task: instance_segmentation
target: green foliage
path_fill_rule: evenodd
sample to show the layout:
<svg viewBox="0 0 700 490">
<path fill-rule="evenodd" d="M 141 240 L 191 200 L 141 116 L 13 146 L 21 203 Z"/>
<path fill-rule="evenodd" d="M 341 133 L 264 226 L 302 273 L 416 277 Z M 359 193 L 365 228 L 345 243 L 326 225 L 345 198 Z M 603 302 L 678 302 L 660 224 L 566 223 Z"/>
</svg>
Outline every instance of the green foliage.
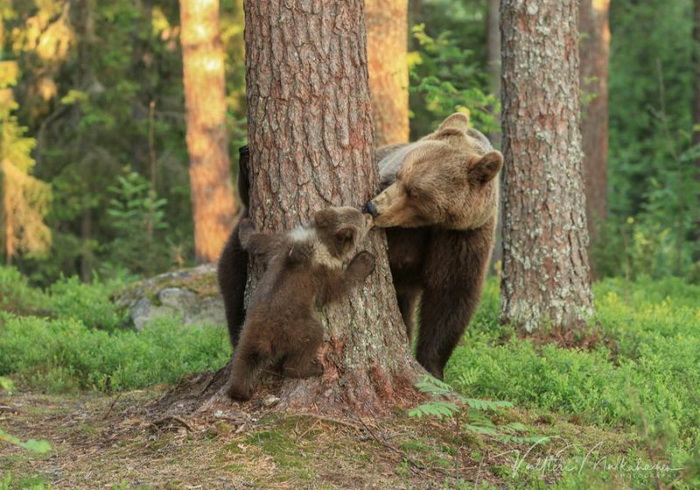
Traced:
<svg viewBox="0 0 700 490">
<path fill-rule="evenodd" d="M 15 267 L 4 267 L 0 266 L 0 310 L 23 314 L 33 312 L 40 308 L 45 299 L 41 292 L 34 289 L 29 286 L 27 278 L 20 273 Z"/>
<path fill-rule="evenodd" d="M 106 267 L 101 267 L 101 270 L 113 270 L 120 267 L 131 272 L 148 276 L 165 269 L 170 265 L 170 251 L 163 232 L 168 226 L 165 220 L 165 207 L 168 200 L 156 198 L 150 183 L 140 175 L 127 168 L 126 175 L 117 176 L 117 184 L 108 188 L 112 194 L 106 214 L 111 218 L 110 224 L 115 233 L 115 239 L 106 246 L 109 262 Z"/>
<path fill-rule="evenodd" d="M 51 450 L 51 446 L 47 441 L 30 439 L 31 440 L 24 441 L 7 433 L 0 428 L 0 444 L 5 443 L 15 445 L 36 453 L 45 453 Z M 0 376 L 0 393 L 3 391 L 9 391 L 14 389 L 14 384 L 10 379 Z M 9 477 L 5 481 L 9 486 Z"/>
<path fill-rule="evenodd" d="M 700 384 L 700 312 L 700 286 L 688 284 L 677 278 L 669 278 L 659 281 L 643 278 L 630 284 L 620 279 L 610 279 L 594 285 L 598 323 L 605 334 L 605 340 L 592 350 L 564 349 L 553 344 L 537 345 L 528 339 L 519 339 L 509 328 L 498 325 L 497 287 L 494 280 L 487 285 L 485 299 L 462 345 L 455 351 L 448 366 L 446 380 L 462 392 L 478 398 L 509 399 L 519 407 L 553 412 L 605 427 L 622 427 L 637 432 L 642 444 L 640 456 L 645 460 L 667 462 L 674 467 L 684 467 L 698 460 L 694 450 L 700 443 L 700 400 L 697 388 Z M 467 373 L 468 386 L 461 385 L 459 379 Z"/>
<path fill-rule="evenodd" d="M 22 254 L 42 254 L 46 252 L 51 242 L 51 233 L 44 221 L 51 197 L 50 186 L 31 175 L 36 163 L 31 154 L 36 142 L 34 139 L 26 136 L 27 129 L 19 124 L 15 112 L 19 107 L 15 100 L 11 89 L 17 82 L 19 73 L 17 62 L 0 59 L 0 197 L 0 222 L 2 229 L 0 236 L 0 250 L 9 261 Z M 5 22 L 4 12 L 0 12 L 0 22 Z"/>
<path fill-rule="evenodd" d="M 497 437 L 499 440 L 525 442 L 534 441 L 543 442 L 543 438 L 524 437 L 517 434 L 531 430 L 521 423 L 513 423 L 497 426 L 484 412 L 495 412 L 500 409 L 513 407 L 512 403 L 505 401 L 492 401 L 465 397 L 454 391 L 450 385 L 431 376 L 426 375 L 422 381 L 415 384 L 417 389 L 432 396 L 431 400 L 408 411 L 408 416 L 417 418 L 432 416 L 440 419 L 447 418 L 459 418 L 463 407 L 468 407 L 467 421 L 461 425 L 466 432 Z"/>
<path fill-rule="evenodd" d="M 14 390 L 14 384 L 11 379 L 4 377 L 0 376 L 0 391 L 10 391 Z"/>
<path fill-rule="evenodd" d="M 47 257 L 22 257 L 17 266 L 35 282 L 46 286 L 62 276 L 101 277 L 126 277 L 163 271 L 175 260 L 180 266 L 192 260 L 192 222 L 185 132 L 178 2 L 159 1 L 144 3 L 126 1 L 98 0 L 68 10 L 69 2 L 55 0 L 38 2 L 15 2 L 17 16 L 2 18 L 7 46 L 18 61 L 20 82 L 14 91 L 23 102 L 17 115 L 38 143 L 34 152 L 39 177 L 50 183 L 54 191 L 53 205 L 47 220 L 53 234 L 53 245 Z M 153 187 L 160 228 L 156 230 L 155 248 L 143 249 L 134 242 L 149 235 L 117 229 L 113 218 L 108 212 L 112 207 L 109 187 L 120 186 L 118 180 L 127 166 Z M 242 11 L 239 0 L 223 0 L 221 10 L 222 35 L 227 41 L 228 101 L 231 133 L 238 144 L 245 129 L 240 122 L 245 111 L 242 83 Z M 132 215 L 121 221 L 137 221 Z"/>
<path fill-rule="evenodd" d="M 90 328 L 74 318 L 45 319 L 34 317 L 20 317 L 0 312 L 0 350 L 4 353 L 0 360 L 0 375 L 12 374 L 23 384 L 50 392 L 89 390 L 118 391 L 145 387 L 159 383 L 173 383 L 186 374 L 219 368 L 230 358 L 225 333 L 222 329 L 210 327 L 183 327 L 178 319 L 160 319 L 141 332 L 129 330 L 117 330 L 111 333 Z"/>
<path fill-rule="evenodd" d="M 6 443 L 18 446 L 30 451 L 37 453 L 45 453 L 51 451 L 51 446 L 48 441 L 31 439 L 26 441 L 23 441 L 16 437 L 9 435 L 0 428 L 0 443 Z"/>
<path fill-rule="evenodd" d="M 431 131 L 423 126 L 422 121 L 429 121 L 432 126 L 455 111 L 466 111 L 470 113 L 473 125 L 483 132 L 491 132 L 499 130 L 495 116 L 500 110 L 498 99 L 494 95 L 486 93 L 488 81 L 484 68 L 474 61 L 472 52 L 459 46 L 450 32 L 442 32 L 435 38 L 427 35 L 424 23 L 411 28 L 418 45 L 418 51 L 411 53 L 412 64 L 410 72 L 412 84 L 410 88 L 412 113 L 422 122 L 415 121 L 413 129 L 421 128 L 420 136 Z"/>
<path fill-rule="evenodd" d="M 600 276 L 624 275 L 631 278 L 646 274 L 656 277 L 675 275 L 700 281 L 700 247 L 697 234 L 697 224 L 700 219 L 700 181 L 697 177 L 698 148 L 691 148 L 691 130 L 690 111 L 693 95 L 691 57 L 692 1 L 686 0 L 670 3 L 657 0 L 642 2 L 625 0 L 611 3 L 611 22 L 612 36 L 610 70 L 610 149 L 608 205 L 610 210 L 608 221 L 600 224 L 601 236 L 594 251 L 595 263 Z"/>
<path fill-rule="evenodd" d="M 118 287 L 118 283 L 112 284 L 97 283 L 88 285 L 80 282 L 76 276 L 71 278 L 59 280 L 48 289 L 49 297 L 46 305 L 52 314 L 62 318 L 69 318 L 80 322 L 88 327 L 102 329 L 110 331 L 125 323 L 124 313 L 119 313 L 110 300 L 109 295 Z"/>
</svg>

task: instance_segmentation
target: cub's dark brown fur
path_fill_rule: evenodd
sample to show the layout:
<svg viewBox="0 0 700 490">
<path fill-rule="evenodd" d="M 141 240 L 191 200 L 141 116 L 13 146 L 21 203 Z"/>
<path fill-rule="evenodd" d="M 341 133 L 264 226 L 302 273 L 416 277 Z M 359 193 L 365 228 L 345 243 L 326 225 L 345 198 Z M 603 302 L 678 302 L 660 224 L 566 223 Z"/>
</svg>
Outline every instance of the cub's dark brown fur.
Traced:
<svg viewBox="0 0 700 490">
<path fill-rule="evenodd" d="M 255 232 L 249 220 L 242 220 L 239 235 L 242 248 L 252 254 L 263 255 L 268 265 L 252 297 L 233 360 L 231 378 L 226 392 L 235 400 L 248 400 L 252 395 L 255 382 L 261 370 L 279 362 L 285 376 L 300 378 L 321 375 L 324 369 L 316 360 L 317 351 L 323 340 L 323 327 L 314 314 L 316 308 L 343 297 L 353 287 L 362 283 L 374 268 L 374 257 L 367 250 L 354 254 L 372 224 L 369 218 L 353 208 L 327 208 L 314 216 L 314 225 L 306 228 L 298 228 L 286 234 L 268 235 Z"/>
</svg>

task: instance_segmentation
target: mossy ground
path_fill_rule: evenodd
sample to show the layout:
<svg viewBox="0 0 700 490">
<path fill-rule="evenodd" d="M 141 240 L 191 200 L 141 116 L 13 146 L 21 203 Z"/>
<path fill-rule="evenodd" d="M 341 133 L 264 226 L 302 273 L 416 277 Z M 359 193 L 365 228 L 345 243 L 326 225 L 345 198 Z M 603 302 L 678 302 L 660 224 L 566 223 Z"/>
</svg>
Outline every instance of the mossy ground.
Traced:
<svg viewBox="0 0 700 490">
<path fill-rule="evenodd" d="M 555 468 L 527 469 L 546 454 L 559 453 L 564 460 L 576 455 L 572 442 L 585 447 L 599 446 L 597 456 L 624 457 L 635 444 L 631 437 L 593 427 L 574 424 L 561 418 L 547 418 L 533 412 L 514 412 L 510 415 L 526 422 L 541 435 L 557 436 L 550 445 L 518 444 L 462 431 L 453 421 L 409 418 L 399 412 L 391 419 L 375 420 L 369 417 L 338 420 L 303 414 L 283 414 L 263 410 L 253 413 L 208 414 L 177 419 L 149 417 L 148 405 L 160 396 L 161 390 L 154 389 L 109 396 L 99 394 L 54 396 L 30 394 L 3 395 L 0 422 L 8 432 L 27 438 L 48 439 L 53 445 L 51 452 L 42 456 L 6 446 L 0 450 L 0 480 L 9 488 L 389 488 L 470 488 L 543 483 L 560 479 L 563 471 Z"/>
</svg>

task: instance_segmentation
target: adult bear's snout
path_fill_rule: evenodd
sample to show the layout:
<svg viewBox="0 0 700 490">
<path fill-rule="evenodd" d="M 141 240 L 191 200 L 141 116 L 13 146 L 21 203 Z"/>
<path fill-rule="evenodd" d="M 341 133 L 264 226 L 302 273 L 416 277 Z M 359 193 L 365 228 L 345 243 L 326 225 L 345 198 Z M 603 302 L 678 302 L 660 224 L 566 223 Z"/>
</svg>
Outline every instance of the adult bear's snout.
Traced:
<svg viewBox="0 0 700 490">
<path fill-rule="evenodd" d="M 369 214 L 374 218 L 376 218 L 378 214 L 377 208 L 376 207 L 374 203 L 370 199 L 365 205 L 363 209 L 363 212 Z"/>
</svg>

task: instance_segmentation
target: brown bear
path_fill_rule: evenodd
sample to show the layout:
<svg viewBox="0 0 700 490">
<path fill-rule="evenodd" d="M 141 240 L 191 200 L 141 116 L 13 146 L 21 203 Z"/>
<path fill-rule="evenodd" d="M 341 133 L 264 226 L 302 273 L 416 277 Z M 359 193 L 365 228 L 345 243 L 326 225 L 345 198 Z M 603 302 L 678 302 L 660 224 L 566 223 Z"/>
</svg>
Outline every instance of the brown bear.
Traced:
<svg viewBox="0 0 700 490">
<path fill-rule="evenodd" d="M 239 148 L 238 191 L 242 206 L 237 225 L 233 229 L 222 252 L 218 263 L 217 276 L 219 287 L 223 297 L 225 313 L 229 332 L 229 337 L 232 347 L 236 347 L 245 315 L 244 294 L 247 281 L 248 259 L 248 254 L 242 247 L 239 235 L 239 228 L 242 221 L 248 217 L 249 195 L 249 151 L 248 146 Z"/>
<path fill-rule="evenodd" d="M 316 360 L 317 351 L 323 341 L 323 327 L 314 314 L 316 308 L 342 298 L 352 288 L 362 283 L 374 268 L 374 256 L 367 251 L 355 252 L 371 226 L 370 217 L 351 207 L 336 207 L 323 210 L 315 214 L 313 226 L 297 228 L 285 234 L 268 235 L 255 232 L 249 220 L 243 219 L 239 226 L 239 239 L 243 250 L 255 255 L 263 256 L 268 265 L 252 296 L 238 344 L 233 357 L 231 377 L 226 391 L 230 398 L 243 401 L 251 398 L 256 378 L 265 367 L 280 363 L 283 374 L 290 377 L 304 378 L 323 374 L 323 368 Z"/>
<path fill-rule="evenodd" d="M 415 306 L 421 298 L 420 321 L 416 356 L 420 364 L 435 377 L 442 379 L 444 367 L 466 328 L 478 304 L 493 247 L 499 198 L 498 174 L 504 164 L 501 152 L 494 151 L 486 136 L 469 127 L 469 117 L 457 112 L 446 119 L 435 132 L 412 144 L 391 145 L 378 150 L 381 192 L 364 207 L 373 216 L 375 226 L 387 228 L 390 265 L 399 305 L 410 339 L 412 332 Z"/>
</svg>

